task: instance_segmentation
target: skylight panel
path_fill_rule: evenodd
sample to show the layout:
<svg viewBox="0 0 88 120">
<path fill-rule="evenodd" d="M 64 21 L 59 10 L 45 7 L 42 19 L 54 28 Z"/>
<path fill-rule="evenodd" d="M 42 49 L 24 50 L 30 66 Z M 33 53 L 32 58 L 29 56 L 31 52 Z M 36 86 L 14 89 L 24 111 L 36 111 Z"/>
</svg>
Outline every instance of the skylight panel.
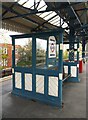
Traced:
<svg viewBox="0 0 88 120">
<path fill-rule="evenodd" d="M 20 0 L 18 3 L 22 5 L 25 1 L 26 3 L 26 0 Z"/>
<path fill-rule="evenodd" d="M 56 13 L 54 12 L 43 19 L 47 20 L 56 15 Z"/>
<path fill-rule="evenodd" d="M 51 24 L 52 22 L 52 24 L 56 22 L 60 22 L 60 18 L 58 16 L 58 18 L 50 22 Z"/>
<path fill-rule="evenodd" d="M 36 14 L 36 15 L 40 16 L 42 14 L 40 13 Z"/>
<path fill-rule="evenodd" d="M 61 26 L 60 25 L 58 22 L 57 24 L 53 24 L 53 25 L 57 26 Z"/>
<path fill-rule="evenodd" d="M 34 0 L 30 0 L 23 6 L 29 8 L 33 6 L 34 6 Z M 31 9 L 35 9 L 33 8 L 35 7 L 31 8 Z"/>
<path fill-rule="evenodd" d="M 55 20 L 59 19 L 59 16 L 57 16 L 55 17 L 48 22 L 53 22 Z"/>
<path fill-rule="evenodd" d="M 64 28 L 68 26 L 67 23 L 65 23 L 63 24 L 63 20 L 61 19 L 61 21 L 60 21 L 60 18 L 59 15 L 58 16 L 56 12 L 53 11 L 50 11 L 51 12 L 37 13 L 36 15 L 37 15 L 45 20 L 46 20 L 46 21 L 49 20 L 48 22 L 50 23 L 57 26 L 60 26 L 60 22 L 61 22 L 61 24 L 63 24 L 62 26 Z M 44 0 L 35 0 L 35 7 L 37 7 L 37 9 L 38 11 L 45 11 L 47 7 L 46 3 L 44 2 Z M 27 8 L 34 9 L 34 0 L 21 0 L 18 3 L 24 6 L 24 7 L 27 7 Z M 56 16 L 55 15 L 56 15 Z M 54 17 L 55 16 L 55 17 Z M 53 18 L 52 17 L 53 17 Z M 49 20 L 50 19 L 50 20 Z"/>
<path fill-rule="evenodd" d="M 36 0 L 36 3 L 40 2 L 40 0 Z"/>
<path fill-rule="evenodd" d="M 61 22 L 58 21 L 54 23 L 53 24 L 53 25 L 57 25 Z"/>
<path fill-rule="evenodd" d="M 43 18 L 44 18 L 48 15 L 50 15 L 48 14 L 52 12 L 46 12 L 44 13 L 43 13 L 39 16 Z"/>
<path fill-rule="evenodd" d="M 68 24 L 65 22 L 62 26 L 62 28 L 64 28 L 68 27 Z"/>
<path fill-rule="evenodd" d="M 67 30 L 65 29 L 66 32 L 69 33 L 69 29 Z"/>
<path fill-rule="evenodd" d="M 47 6 L 43 0 L 41 0 L 40 5 L 39 3 L 38 10 L 41 11 L 46 10 Z M 44 7 L 43 8 L 43 6 L 44 6 Z"/>
</svg>

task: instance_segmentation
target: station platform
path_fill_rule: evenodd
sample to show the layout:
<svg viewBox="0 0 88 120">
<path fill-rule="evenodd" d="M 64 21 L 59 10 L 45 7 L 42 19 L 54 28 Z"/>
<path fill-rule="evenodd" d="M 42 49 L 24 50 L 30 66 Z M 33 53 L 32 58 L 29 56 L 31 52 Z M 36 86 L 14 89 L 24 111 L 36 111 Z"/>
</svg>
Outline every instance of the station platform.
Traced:
<svg viewBox="0 0 88 120">
<path fill-rule="evenodd" d="M 41 103 L 42 102 L 34 101 L 18 97 L 11 94 L 12 84 L 11 86 L 12 81 L 11 79 L 9 80 L 5 80 L 4 82 L 0 82 L 0 86 L 2 86 L 2 93 L 0 93 L 0 98 L 2 98 L 2 114 L 1 112 L 2 118 L 86 118 L 86 82 L 88 79 L 88 63 L 82 65 L 85 67 L 83 69 L 83 73 L 79 74 L 80 82 L 81 83 L 64 83 L 63 86 L 63 107 L 64 108 L 60 109 L 57 107 L 56 107 Z"/>
</svg>

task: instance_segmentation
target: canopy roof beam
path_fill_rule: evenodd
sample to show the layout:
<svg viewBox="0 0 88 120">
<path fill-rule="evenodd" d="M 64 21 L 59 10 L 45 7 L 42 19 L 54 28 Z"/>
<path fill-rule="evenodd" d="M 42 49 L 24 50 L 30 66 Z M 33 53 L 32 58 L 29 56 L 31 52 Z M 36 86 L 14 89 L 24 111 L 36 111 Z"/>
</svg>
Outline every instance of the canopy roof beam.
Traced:
<svg viewBox="0 0 88 120">
<path fill-rule="evenodd" d="M 18 4 L 16 3 L 16 2 L 12 4 L 14 5 L 11 5 L 10 9 L 14 7 L 16 5 L 14 4 Z M 2 15 L 2 17 L 9 11 L 6 10 Z M 18 3 L 20 0 L 17 0 Z"/>
<path fill-rule="evenodd" d="M 20 16 L 21 16 L 21 14 L 5 6 L 3 4 L 2 7 L 10 12 L 14 13 Z M 22 17 L 27 20 L 28 20 L 28 21 L 33 23 L 34 24 L 39 25 L 39 23 L 27 17 Z M 2 20 L 7 20 L 3 18 Z M 46 28 L 48 27 L 42 26 Z"/>
<path fill-rule="evenodd" d="M 57 16 L 57 14 L 55 15 L 44 22 L 40 25 L 31 31 L 34 31 L 38 29 L 46 23 L 52 19 Z"/>
</svg>

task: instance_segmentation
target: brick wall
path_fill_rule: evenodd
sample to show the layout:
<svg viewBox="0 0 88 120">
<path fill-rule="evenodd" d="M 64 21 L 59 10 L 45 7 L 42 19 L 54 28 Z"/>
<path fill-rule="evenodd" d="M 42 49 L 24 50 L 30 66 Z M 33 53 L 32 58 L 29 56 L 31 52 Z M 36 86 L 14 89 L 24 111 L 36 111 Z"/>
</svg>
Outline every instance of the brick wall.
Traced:
<svg viewBox="0 0 88 120">
<path fill-rule="evenodd" d="M 2 48 L 6 48 L 7 50 L 7 56 L 8 54 L 7 61 L 7 67 L 12 67 L 12 44 L 8 44 L 0 43 L 0 47 Z M 18 48 L 21 46 L 17 45 L 14 47 L 18 49 Z M 16 57 L 18 56 L 17 54 Z M 1 62 L 1 58 L 0 60 Z"/>
</svg>

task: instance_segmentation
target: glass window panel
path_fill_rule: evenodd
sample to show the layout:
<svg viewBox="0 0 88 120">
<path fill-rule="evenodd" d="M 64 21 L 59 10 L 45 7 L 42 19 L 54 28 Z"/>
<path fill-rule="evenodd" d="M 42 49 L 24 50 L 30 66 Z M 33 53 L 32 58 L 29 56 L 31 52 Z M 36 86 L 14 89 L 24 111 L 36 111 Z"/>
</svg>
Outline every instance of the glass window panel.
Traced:
<svg viewBox="0 0 88 120">
<path fill-rule="evenodd" d="M 46 63 L 46 53 L 47 45 L 47 41 L 42 39 L 37 38 L 36 41 L 36 67 L 39 67 L 44 68 L 44 67 Z"/>
<path fill-rule="evenodd" d="M 32 38 L 25 38 L 21 39 L 16 39 L 15 42 L 15 65 L 21 67 L 31 67 L 32 65 Z"/>
</svg>

